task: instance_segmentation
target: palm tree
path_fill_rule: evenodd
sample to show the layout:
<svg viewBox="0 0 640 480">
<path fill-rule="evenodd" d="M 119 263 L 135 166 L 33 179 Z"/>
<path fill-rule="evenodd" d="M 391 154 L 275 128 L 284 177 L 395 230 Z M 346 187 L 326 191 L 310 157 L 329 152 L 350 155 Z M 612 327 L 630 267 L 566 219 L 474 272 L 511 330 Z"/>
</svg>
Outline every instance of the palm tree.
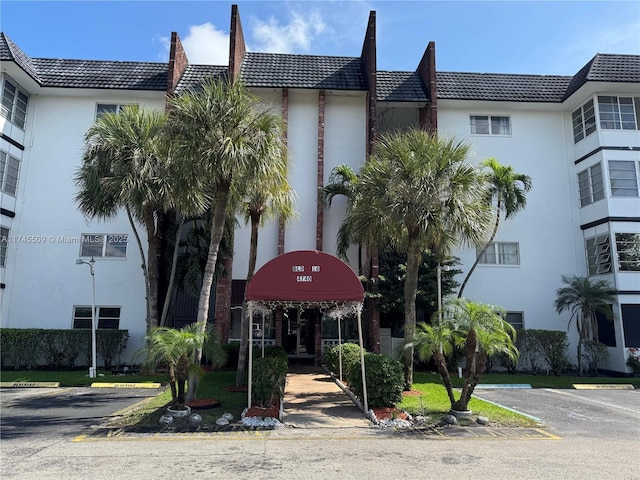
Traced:
<svg viewBox="0 0 640 480">
<path fill-rule="evenodd" d="M 346 214 L 348 215 L 357 201 L 357 193 L 356 184 L 358 180 L 358 175 L 352 168 L 347 165 L 343 164 L 335 166 L 331 171 L 328 184 L 323 189 L 322 195 L 325 206 L 330 207 L 334 198 L 340 195 L 345 197 L 347 201 L 346 206 Z M 339 257 L 346 261 L 347 259 L 347 252 L 350 245 L 350 235 L 342 227 L 339 232 L 337 246 L 337 253 Z M 360 245 L 359 243 L 358 252 L 358 261 L 361 263 Z"/>
<path fill-rule="evenodd" d="M 433 318 L 433 325 L 422 324 L 415 338 L 416 348 L 420 357 L 425 360 L 433 357 L 446 389 L 454 411 L 466 411 L 473 392 L 479 381 L 489 357 L 501 353 L 515 361 L 519 354 L 514 344 L 516 333 L 514 328 L 504 320 L 505 311 L 499 307 L 475 302 L 465 299 L 456 299 L 450 301 L 443 307 L 443 311 L 435 314 Z M 451 352 L 454 346 L 463 346 L 465 353 L 465 366 L 463 370 L 463 386 L 459 398 L 455 400 L 454 394 L 448 370 L 446 366 L 445 355 Z M 442 316 L 442 322 L 438 319 Z"/>
<path fill-rule="evenodd" d="M 248 185 L 249 179 L 268 174 L 274 157 L 280 157 L 284 150 L 279 122 L 273 122 L 273 114 L 265 110 L 260 111 L 258 99 L 250 94 L 239 82 L 211 79 L 203 83 L 199 89 L 192 89 L 181 95 L 169 100 L 168 130 L 172 139 L 172 150 L 181 169 L 191 173 L 190 190 L 208 192 L 212 199 L 211 209 L 213 213 L 206 266 L 203 274 L 198 306 L 197 322 L 205 328 L 209 314 L 209 305 L 219 247 L 222 238 L 233 184 Z M 191 377 L 187 399 L 193 396 L 197 387 L 197 377 Z"/>
<path fill-rule="evenodd" d="M 477 266 L 480 260 L 496 237 L 502 215 L 504 215 L 505 220 L 510 218 L 526 207 L 526 194 L 531 188 L 531 178 L 524 174 L 516 173 L 511 166 L 507 166 L 500 164 L 494 157 L 483 160 L 482 165 L 489 168 L 489 172 L 487 176 L 487 180 L 489 184 L 489 202 L 495 204 L 496 212 L 496 216 L 493 230 L 489 239 L 484 245 L 481 251 L 477 254 L 476 259 L 466 276 L 462 284 L 458 293 L 458 298 L 461 298 L 465 287 L 471 275 Z"/>
<path fill-rule="evenodd" d="M 583 372 L 582 361 L 582 346 L 585 341 L 592 340 L 598 340 L 598 313 L 610 320 L 614 319 L 611 306 L 615 301 L 613 290 L 607 280 L 593 280 L 588 277 L 569 276 L 562 276 L 562 282 L 568 286 L 559 288 L 556 292 L 555 307 L 558 314 L 568 310 L 571 314 L 568 324 L 568 329 L 574 321 L 578 333 L 577 358 L 581 376 Z"/>
<path fill-rule="evenodd" d="M 470 145 L 415 129 L 408 132 L 383 135 L 376 143 L 372 157 L 362 168 L 358 181 L 355 185 L 357 200 L 341 226 L 351 241 L 361 241 L 369 245 L 382 246 L 389 244 L 407 255 L 406 275 L 404 285 L 405 325 L 405 343 L 410 346 L 405 350 L 405 388 L 410 388 L 413 377 L 413 341 L 416 323 L 416 297 L 419 265 L 422 253 L 430 249 L 442 258 L 448 257 L 455 244 L 478 243 L 487 237 L 490 224 L 489 210 L 484 200 L 486 191 L 479 168 L 466 160 L 469 152 Z"/>
<path fill-rule="evenodd" d="M 284 150 L 281 155 L 269 159 L 273 162 L 268 174 L 250 180 L 250 185 L 245 189 L 247 193 L 242 203 L 241 210 L 244 215 L 245 223 L 249 223 L 251 228 L 248 269 L 246 281 L 247 286 L 254 275 L 256 266 L 259 232 L 259 227 L 269 220 L 278 217 L 285 222 L 294 216 L 294 192 L 287 179 L 287 157 Z M 236 387 L 244 384 L 245 371 L 248 348 L 248 344 L 243 340 L 248 338 L 250 320 L 247 313 L 246 299 L 242 304 L 241 323 L 241 338 L 236 376 Z"/>
<path fill-rule="evenodd" d="M 122 207 L 126 212 L 140 251 L 145 281 L 148 329 L 158 325 L 158 283 L 159 273 L 158 258 L 159 238 L 156 220 L 157 214 L 174 203 L 171 179 L 167 174 L 167 152 L 162 141 L 161 133 L 166 117 L 162 112 L 141 109 L 137 106 L 127 106 L 118 114 L 113 113 L 102 115 L 85 134 L 85 145 L 81 165 L 75 175 L 74 181 L 78 189 L 75 199 L 80 209 L 87 218 L 109 219 L 115 217 Z M 135 221 L 140 222 L 147 231 L 147 256 L 143 248 Z"/>
<path fill-rule="evenodd" d="M 176 409 L 183 409 L 185 404 L 186 383 L 190 375 L 201 375 L 202 370 L 196 353 L 207 346 L 214 353 L 211 358 L 219 358 L 220 347 L 218 343 L 214 341 L 207 330 L 203 330 L 202 325 L 196 323 L 185 326 L 179 330 L 165 327 L 157 327 L 149 331 L 146 337 L 146 348 L 141 352 L 144 356 L 144 364 L 149 367 L 154 368 L 162 367 L 167 369 L 172 396 L 172 407 Z"/>
</svg>

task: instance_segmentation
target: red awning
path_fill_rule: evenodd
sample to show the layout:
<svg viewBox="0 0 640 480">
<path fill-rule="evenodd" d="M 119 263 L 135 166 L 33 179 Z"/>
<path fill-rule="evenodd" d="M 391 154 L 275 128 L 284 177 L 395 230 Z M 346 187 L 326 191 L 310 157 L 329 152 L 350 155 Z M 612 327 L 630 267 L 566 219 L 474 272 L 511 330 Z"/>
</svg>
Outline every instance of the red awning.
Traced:
<svg viewBox="0 0 640 480">
<path fill-rule="evenodd" d="M 247 286 L 246 300 L 305 302 L 344 302 L 351 301 L 362 302 L 364 296 L 363 287 L 357 276 L 346 263 L 334 256 L 318 251 L 293 251 L 274 258 L 259 269 Z"/>
</svg>

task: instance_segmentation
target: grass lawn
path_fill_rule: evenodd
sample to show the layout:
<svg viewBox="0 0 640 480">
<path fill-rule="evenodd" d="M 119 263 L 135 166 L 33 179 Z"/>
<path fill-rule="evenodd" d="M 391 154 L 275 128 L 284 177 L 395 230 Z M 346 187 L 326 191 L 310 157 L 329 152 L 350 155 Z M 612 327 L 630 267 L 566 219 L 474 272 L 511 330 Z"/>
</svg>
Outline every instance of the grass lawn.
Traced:
<svg viewBox="0 0 640 480">
<path fill-rule="evenodd" d="M 405 396 L 398 407 L 414 415 L 428 415 L 434 423 L 438 423 L 442 416 L 449 412 L 451 405 L 445 388 L 442 384 L 439 375 L 433 373 L 415 372 L 412 389 L 421 392 L 423 396 Z M 480 415 L 488 418 L 493 425 L 520 427 L 534 427 L 540 425 L 534 420 L 478 399 L 472 398 L 469 403 L 469 407 L 476 416 Z"/>
</svg>

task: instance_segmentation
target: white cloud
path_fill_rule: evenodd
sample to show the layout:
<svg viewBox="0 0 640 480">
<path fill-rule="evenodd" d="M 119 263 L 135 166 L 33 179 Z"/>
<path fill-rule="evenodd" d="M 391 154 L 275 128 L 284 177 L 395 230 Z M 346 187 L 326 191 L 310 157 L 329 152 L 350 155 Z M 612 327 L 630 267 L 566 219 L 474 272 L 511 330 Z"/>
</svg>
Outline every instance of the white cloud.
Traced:
<svg viewBox="0 0 640 480">
<path fill-rule="evenodd" d="M 201 64 L 224 65 L 228 65 L 229 47 L 229 34 L 215 28 L 213 24 L 208 22 L 203 24 L 190 26 L 188 34 L 180 39 L 190 64 Z M 169 55 L 170 47 L 170 39 L 167 37 L 159 37 L 153 40 L 162 45 L 164 52 L 162 56 L 162 61 L 166 61 Z"/>
<path fill-rule="evenodd" d="M 290 23 L 283 25 L 272 15 L 267 22 L 254 18 L 251 19 L 252 38 L 255 43 L 252 49 L 258 51 L 264 51 L 274 53 L 292 53 L 301 51 L 305 52 L 310 50 L 312 40 L 324 31 L 326 26 L 321 16 L 317 11 L 304 15 L 295 12 L 291 12 Z"/>
</svg>

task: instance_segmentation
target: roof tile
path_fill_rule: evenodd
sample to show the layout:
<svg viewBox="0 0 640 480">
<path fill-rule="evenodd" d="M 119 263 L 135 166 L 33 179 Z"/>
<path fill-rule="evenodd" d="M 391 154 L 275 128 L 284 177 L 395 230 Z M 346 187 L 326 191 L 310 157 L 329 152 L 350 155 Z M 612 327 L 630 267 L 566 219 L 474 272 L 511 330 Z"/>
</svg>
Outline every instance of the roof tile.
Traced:
<svg viewBox="0 0 640 480">
<path fill-rule="evenodd" d="M 377 101 L 400 102 L 429 102 L 431 99 L 426 87 L 424 87 L 419 75 L 415 72 L 385 71 L 378 71 L 376 75 L 377 93 Z"/>
</svg>

